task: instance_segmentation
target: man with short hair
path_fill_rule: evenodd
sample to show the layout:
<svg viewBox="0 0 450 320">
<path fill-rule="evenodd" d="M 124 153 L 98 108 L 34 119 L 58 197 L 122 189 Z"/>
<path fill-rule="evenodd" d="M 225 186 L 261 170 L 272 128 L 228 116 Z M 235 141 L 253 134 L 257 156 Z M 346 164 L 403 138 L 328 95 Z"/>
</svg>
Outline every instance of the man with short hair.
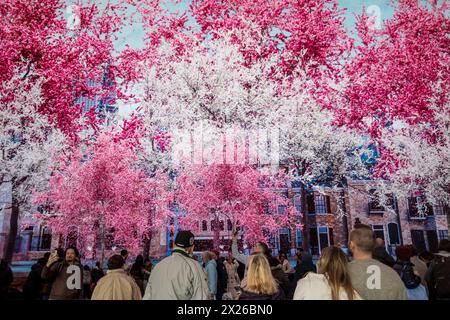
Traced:
<svg viewBox="0 0 450 320">
<path fill-rule="evenodd" d="M 370 300 L 407 300 L 406 289 L 400 277 L 393 269 L 378 261 L 372 258 L 372 253 L 375 245 L 374 234 L 370 227 L 360 225 L 352 231 L 350 235 L 349 248 L 353 256 L 353 261 L 349 263 L 349 270 L 353 286 L 363 299 Z"/>
<path fill-rule="evenodd" d="M 192 256 L 194 249 L 194 235 L 189 231 L 179 231 L 175 239 L 172 255 L 165 258 L 154 267 L 151 273 L 143 299 L 146 300 L 208 300 L 210 297 L 206 275 L 199 263 Z"/>
<path fill-rule="evenodd" d="M 52 286 L 49 298 L 49 300 L 72 300 L 83 299 L 82 282 L 83 284 L 82 270 L 79 258 L 79 251 L 74 247 L 68 247 L 64 254 L 64 258 L 60 257 L 58 253 L 55 251 L 51 254 L 45 266 L 43 267 L 41 275 L 42 279 L 52 282 Z"/>
<path fill-rule="evenodd" d="M 141 300 L 141 292 L 139 287 L 134 280 L 134 279 L 127 275 L 123 268 L 124 260 L 122 256 L 115 254 L 108 261 L 108 270 L 106 276 L 100 278 L 92 294 L 92 300 Z"/>
</svg>

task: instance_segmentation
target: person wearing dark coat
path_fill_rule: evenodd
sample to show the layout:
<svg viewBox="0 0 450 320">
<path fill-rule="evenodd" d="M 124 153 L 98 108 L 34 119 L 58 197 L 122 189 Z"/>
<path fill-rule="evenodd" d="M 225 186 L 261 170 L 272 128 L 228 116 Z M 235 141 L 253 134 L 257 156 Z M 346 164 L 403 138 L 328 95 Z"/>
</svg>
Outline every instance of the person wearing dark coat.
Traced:
<svg viewBox="0 0 450 320">
<path fill-rule="evenodd" d="M 228 274 L 224 263 L 225 259 L 224 257 L 220 257 L 220 252 L 217 250 L 212 250 L 215 255 L 217 274 L 217 287 L 216 300 L 222 300 L 223 294 L 226 293 L 227 289 L 228 281 Z"/>
<path fill-rule="evenodd" d="M 43 300 L 43 294 L 45 282 L 41 277 L 42 269 L 46 264 L 50 256 L 50 252 L 46 252 L 43 258 L 40 258 L 37 263 L 34 264 L 31 268 L 31 270 L 23 287 L 23 295 L 25 300 Z"/>
<path fill-rule="evenodd" d="M 14 279 L 12 270 L 9 266 L 8 262 L 4 259 L 3 258 L 0 262 L 0 300 L 7 300 L 8 298 L 9 288 Z"/>
<path fill-rule="evenodd" d="M 271 269 L 267 257 L 261 254 L 256 254 L 249 257 L 248 264 L 247 277 L 245 283 L 242 288 L 242 292 L 239 297 L 239 300 L 281 300 L 285 298 L 285 296 L 279 285 L 272 275 Z"/>
<path fill-rule="evenodd" d="M 373 250 L 373 255 L 372 253 L 373 259 L 374 259 L 392 268 L 395 264 L 396 263 L 395 259 L 391 256 L 389 254 L 386 250 L 385 247 L 385 243 L 383 239 L 379 238 L 378 237 L 375 241 L 375 247 Z"/>
<path fill-rule="evenodd" d="M 294 281 L 295 284 L 301 279 L 309 272 L 316 272 L 316 268 L 312 260 L 312 255 L 308 252 L 303 251 L 305 252 L 301 252 L 300 257 L 300 261 L 295 268 Z"/>
</svg>

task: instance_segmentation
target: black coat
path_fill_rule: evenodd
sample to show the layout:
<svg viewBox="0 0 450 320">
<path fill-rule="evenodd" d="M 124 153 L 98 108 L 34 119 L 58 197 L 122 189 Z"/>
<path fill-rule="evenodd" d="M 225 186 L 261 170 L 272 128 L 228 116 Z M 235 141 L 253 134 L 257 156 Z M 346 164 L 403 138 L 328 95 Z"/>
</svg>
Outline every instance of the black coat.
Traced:
<svg viewBox="0 0 450 320">
<path fill-rule="evenodd" d="M 279 290 L 277 293 L 270 295 L 264 294 L 260 294 L 249 292 L 248 292 L 244 290 L 239 297 L 239 300 L 283 300 L 285 297 L 282 291 L 283 290 Z"/>
</svg>

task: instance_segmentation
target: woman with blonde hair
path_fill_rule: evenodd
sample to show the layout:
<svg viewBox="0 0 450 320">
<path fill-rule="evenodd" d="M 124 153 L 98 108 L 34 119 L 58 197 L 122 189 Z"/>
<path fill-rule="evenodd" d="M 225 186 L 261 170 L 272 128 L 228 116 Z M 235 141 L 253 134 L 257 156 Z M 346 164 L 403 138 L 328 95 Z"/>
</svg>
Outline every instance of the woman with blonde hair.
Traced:
<svg viewBox="0 0 450 320">
<path fill-rule="evenodd" d="M 280 289 L 275 279 L 273 278 L 268 260 L 263 254 L 256 254 L 249 257 L 247 268 L 247 276 L 245 285 L 242 290 L 239 300 L 280 300 L 284 298 L 284 294 Z"/>
<path fill-rule="evenodd" d="M 294 296 L 294 300 L 361 300 L 361 298 L 353 287 L 350 278 L 347 259 L 343 251 L 339 248 L 335 246 L 331 246 L 324 249 L 317 265 L 317 273 L 310 272 L 302 279 L 298 281 Z"/>
</svg>

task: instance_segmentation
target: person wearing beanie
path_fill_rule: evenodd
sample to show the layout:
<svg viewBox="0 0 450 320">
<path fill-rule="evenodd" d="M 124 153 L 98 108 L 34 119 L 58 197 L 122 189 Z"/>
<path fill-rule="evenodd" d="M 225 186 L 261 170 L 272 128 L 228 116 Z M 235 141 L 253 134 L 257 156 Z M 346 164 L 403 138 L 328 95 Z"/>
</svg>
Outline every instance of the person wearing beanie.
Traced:
<svg viewBox="0 0 450 320">
<path fill-rule="evenodd" d="M 132 277 L 129 276 L 123 268 L 125 261 L 122 256 L 115 254 L 108 261 L 108 269 L 107 274 L 100 279 L 94 289 L 91 300 L 141 300 L 141 290 Z"/>
<path fill-rule="evenodd" d="M 179 231 L 175 239 L 172 255 L 165 258 L 154 267 L 150 275 L 143 300 L 208 300 L 210 297 L 206 275 L 198 261 L 192 258 L 194 247 L 194 234 L 190 231 Z"/>
</svg>

